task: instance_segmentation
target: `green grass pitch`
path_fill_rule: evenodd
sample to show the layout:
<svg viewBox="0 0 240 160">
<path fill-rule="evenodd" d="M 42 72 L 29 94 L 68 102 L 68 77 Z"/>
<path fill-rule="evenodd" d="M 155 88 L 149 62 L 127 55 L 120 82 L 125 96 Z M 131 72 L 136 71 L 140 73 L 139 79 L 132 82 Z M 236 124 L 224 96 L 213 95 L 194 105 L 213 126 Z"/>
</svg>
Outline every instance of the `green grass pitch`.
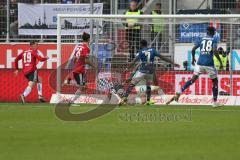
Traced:
<svg viewBox="0 0 240 160">
<path fill-rule="evenodd" d="M 117 108 L 110 113 L 99 118 L 86 122 L 69 122 L 63 121 L 57 118 L 54 112 L 54 106 L 47 104 L 28 104 L 24 105 L 18 104 L 6 104 L 0 104 L 0 159 L 3 160 L 224 160 L 228 159 L 235 160 L 240 158 L 240 107 L 226 107 L 219 109 L 213 109 L 209 106 L 146 106 L 124 107 Z M 83 105 L 80 107 L 73 107 L 72 112 L 84 112 L 95 107 L 91 105 Z"/>
</svg>

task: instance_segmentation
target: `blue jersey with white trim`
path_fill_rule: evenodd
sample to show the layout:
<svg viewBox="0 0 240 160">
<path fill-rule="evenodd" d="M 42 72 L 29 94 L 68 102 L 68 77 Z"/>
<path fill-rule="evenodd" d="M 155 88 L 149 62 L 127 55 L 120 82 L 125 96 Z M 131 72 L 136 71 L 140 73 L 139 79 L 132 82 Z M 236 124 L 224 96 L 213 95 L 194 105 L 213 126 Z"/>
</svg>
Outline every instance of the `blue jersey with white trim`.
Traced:
<svg viewBox="0 0 240 160">
<path fill-rule="evenodd" d="M 213 67 L 214 66 L 214 62 L 213 58 L 214 54 L 213 52 L 214 48 L 216 51 L 217 47 L 217 46 L 219 42 L 219 38 L 216 36 L 211 37 L 209 36 L 205 36 L 207 37 L 199 38 L 195 43 L 195 45 L 198 49 L 200 46 L 200 54 L 197 64 L 200 65 L 205 66 L 209 66 Z"/>
<path fill-rule="evenodd" d="M 160 57 L 160 53 L 158 52 L 153 48 L 145 48 L 141 50 L 140 51 L 137 55 L 136 58 L 141 61 L 141 65 L 140 66 L 139 71 L 143 73 L 147 73 L 152 74 L 154 71 L 154 65 L 155 57 Z"/>
</svg>

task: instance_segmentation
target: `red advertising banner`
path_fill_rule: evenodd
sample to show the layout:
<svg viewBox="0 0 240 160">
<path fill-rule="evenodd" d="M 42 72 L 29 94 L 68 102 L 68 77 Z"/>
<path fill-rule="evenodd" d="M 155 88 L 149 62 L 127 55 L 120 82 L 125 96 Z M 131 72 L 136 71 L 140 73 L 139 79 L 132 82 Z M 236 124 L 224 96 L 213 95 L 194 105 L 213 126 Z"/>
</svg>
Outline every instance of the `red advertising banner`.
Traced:
<svg viewBox="0 0 240 160">
<path fill-rule="evenodd" d="M 0 83 L 0 102 L 18 102 L 20 94 L 22 94 L 25 88 L 27 87 L 28 83 L 27 79 L 26 79 L 21 71 L 18 75 L 19 76 L 15 76 L 14 71 L 13 69 L 0 69 L 0 76 L 1 74 Z M 50 87 L 49 78 L 50 73 L 51 75 L 52 70 L 40 70 L 39 72 L 39 76 L 41 76 L 43 80 L 43 95 L 46 99 L 48 101 L 50 100 L 52 93 L 56 92 Z M 37 102 L 38 98 L 37 92 L 37 88 L 35 87 L 32 91 L 30 95 L 27 97 L 27 101 L 30 102 Z"/>
<path fill-rule="evenodd" d="M 14 69 L 0 69 L 0 76 L 1 74 L 0 83 L 0 102 L 19 102 L 19 95 L 23 92 L 27 85 L 27 81 L 22 72 L 17 76 L 14 75 Z M 163 89 L 166 94 L 171 95 L 181 88 L 187 80 L 191 78 L 192 74 L 189 72 L 180 71 L 182 72 L 166 71 L 157 71 L 158 79 L 158 85 Z M 39 70 L 39 76 L 41 76 L 43 80 L 43 94 L 48 101 L 51 99 L 52 94 L 56 92 L 55 90 L 56 86 L 56 70 Z M 203 75 L 185 92 L 185 94 L 192 95 L 212 95 L 212 90 L 211 79 L 208 78 L 207 75 Z M 223 93 L 230 93 L 230 79 L 229 75 L 225 74 L 219 74 L 219 90 Z M 95 94 L 95 80 L 96 76 L 94 71 L 88 71 L 87 74 L 88 89 L 85 93 L 91 94 Z M 233 74 L 233 96 L 240 96 L 240 76 L 237 74 Z M 37 102 L 37 90 L 38 89 L 34 88 L 31 94 L 27 98 L 27 102 Z M 62 88 L 62 93 L 70 94 L 74 94 L 77 88 L 72 86 L 67 86 Z M 63 80 L 67 74 L 63 73 L 62 82 Z"/>
<path fill-rule="evenodd" d="M 19 97 L 23 92 L 27 86 L 28 82 L 23 73 L 24 72 L 20 72 L 17 76 L 14 73 L 15 70 L 11 69 L 0 69 L 0 76 L 1 74 L 0 83 L 0 102 L 17 102 L 19 101 Z M 56 93 L 56 70 L 48 70 L 44 69 L 46 70 L 38 70 L 38 75 L 42 78 L 43 88 L 43 96 L 45 97 L 47 101 L 50 101 L 51 97 L 53 93 Z M 87 89 L 82 93 L 91 94 L 95 93 L 95 87 L 96 89 L 95 80 L 95 72 L 93 71 L 88 71 L 87 74 Z M 26 99 L 28 103 L 29 102 L 38 102 L 38 100 L 37 87 L 35 87 Z M 77 91 L 77 87 L 73 86 L 63 86 L 61 92 L 64 93 L 73 94 Z M 62 83 L 68 74 L 68 72 L 63 71 L 62 74 Z"/>
<path fill-rule="evenodd" d="M 27 86 L 27 81 L 22 73 L 17 76 L 14 75 L 14 60 L 16 56 L 24 50 L 29 49 L 29 45 L 24 43 L 24 44 L 17 43 L 17 44 L 4 44 L 0 44 L 0 76 L 1 74 L 0 83 L 0 102 L 17 102 L 20 95 Z M 43 63 L 38 63 L 39 72 L 39 76 L 43 77 L 43 93 L 47 100 L 50 101 L 52 93 L 55 93 L 56 83 L 56 77 L 54 72 L 56 72 L 57 53 L 56 48 L 56 44 L 39 44 L 39 53 L 45 56 L 49 56 L 49 60 Z M 192 72 L 184 71 L 157 71 L 158 85 L 163 89 L 166 94 L 171 95 L 177 91 L 183 86 L 186 81 L 192 77 Z M 196 95 L 212 95 L 212 88 L 211 79 L 209 79 L 207 75 L 203 75 L 187 90 L 186 90 L 185 94 Z M 230 77 L 229 72 L 225 71 L 225 72 L 219 74 L 219 90 L 221 93 L 228 94 L 230 93 Z M 62 44 L 62 63 L 67 62 L 69 59 L 74 49 L 75 45 L 73 44 Z M 240 76 L 238 72 L 234 72 L 232 84 L 233 88 L 233 96 L 240 96 Z M 88 87 L 91 90 L 86 93 L 94 93 L 95 87 L 95 80 L 96 76 L 94 71 L 88 71 L 87 77 L 88 77 L 87 82 L 90 82 Z M 32 102 L 36 102 L 37 98 L 37 89 L 35 88 L 32 92 L 27 98 L 27 101 Z M 63 93 L 70 94 L 75 94 L 75 88 L 65 87 L 63 89 Z M 67 74 L 68 73 L 63 73 L 62 82 Z"/>
</svg>

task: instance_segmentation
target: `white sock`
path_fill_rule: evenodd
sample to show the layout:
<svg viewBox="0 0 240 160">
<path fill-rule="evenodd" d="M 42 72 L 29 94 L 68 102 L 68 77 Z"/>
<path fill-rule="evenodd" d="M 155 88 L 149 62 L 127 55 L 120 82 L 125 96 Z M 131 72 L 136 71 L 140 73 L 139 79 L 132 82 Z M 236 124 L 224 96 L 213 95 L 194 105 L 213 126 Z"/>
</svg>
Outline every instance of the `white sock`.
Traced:
<svg viewBox="0 0 240 160">
<path fill-rule="evenodd" d="M 157 86 L 151 86 L 151 91 L 154 91 L 159 89 L 161 87 Z"/>
<path fill-rule="evenodd" d="M 37 83 L 38 95 L 41 96 L 42 96 L 42 83 Z"/>
<path fill-rule="evenodd" d="M 23 94 L 24 98 L 25 97 L 29 95 L 32 89 L 32 88 L 28 86 L 24 91 Z"/>
<path fill-rule="evenodd" d="M 121 99 L 118 94 L 117 94 L 115 90 L 111 90 L 111 93 L 115 96 L 117 97 L 118 101 L 121 101 Z"/>
</svg>

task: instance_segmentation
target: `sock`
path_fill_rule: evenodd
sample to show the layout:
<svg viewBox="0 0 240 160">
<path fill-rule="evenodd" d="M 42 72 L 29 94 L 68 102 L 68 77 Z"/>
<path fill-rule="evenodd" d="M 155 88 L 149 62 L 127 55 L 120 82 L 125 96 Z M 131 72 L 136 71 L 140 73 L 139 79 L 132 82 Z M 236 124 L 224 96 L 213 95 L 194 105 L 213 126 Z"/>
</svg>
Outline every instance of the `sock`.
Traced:
<svg viewBox="0 0 240 160">
<path fill-rule="evenodd" d="M 29 95 L 32 89 L 32 88 L 28 86 L 24 91 L 23 94 L 24 98 L 25 97 Z"/>
<path fill-rule="evenodd" d="M 135 85 L 131 83 L 129 87 L 128 86 L 127 90 L 125 94 L 126 99 L 132 91 L 132 90 L 135 86 Z"/>
<path fill-rule="evenodd" d="M 212 88 L 213 94 L 213 98 L 214 102 L 217 102 L 218 94 L 218 87 L 214 87 Z"/>
<path fill-rule="evenodd" d="M 212 86 L 213 98 L 214 102 L 217 102 L 218 94 L 218 81 L 217 80 L 213 80 L 213 88 Z"/>
<path fill-rule="evenodd" d="M 147 86 L 146 91 L 147 97 L 147 101 L 150 101 L 151 95 L 151 86 Z"/>
<path fill-rule="evenodd" d="M 111 93 L 116 97 L 117 97 L 117 98 L 120 102 L 121 99 L 117 93 L 115 89 L 111 89 Z"/>
<path fill-rule="evenodd" d="M 187 81 L 183 87 L 181 88 L 181 92 L 179 93 L 182 93 L 190 86 L 194 83 L 192 80 L 188 80 L 190 81 Z"/>
<path fill-rule="evenodd" d="M 38 94 L 41 98 L 42 94 L 42 83 L 37 83 Z"/>
</svg>

